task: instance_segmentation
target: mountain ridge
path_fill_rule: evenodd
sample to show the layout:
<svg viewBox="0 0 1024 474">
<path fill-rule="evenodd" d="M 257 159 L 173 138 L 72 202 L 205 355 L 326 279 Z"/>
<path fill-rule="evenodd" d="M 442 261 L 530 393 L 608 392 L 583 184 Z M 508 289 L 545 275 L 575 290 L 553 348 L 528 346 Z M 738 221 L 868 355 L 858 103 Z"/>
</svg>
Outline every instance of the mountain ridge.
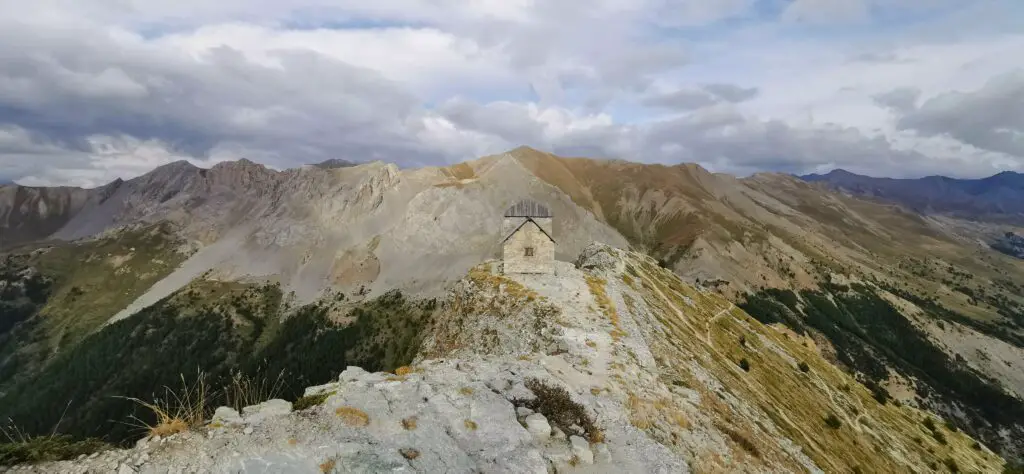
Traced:
<svg viewBox="0 0 1024 474">
<path fill-rule="evenodd" d="M 403 169 L 380 161 L 333 169 L 309 167 L 277 171 L 249 162 L 225 163 L 206 170 L 178 164 L 107 188 L 104 195 L 89 193 L 71 210 L 58 215 L 57 230 L 28 237 L 9 257 L 4 286 L 36 288 L 35 273 L 53 283 L 38 305 L 21 290 L 13 292 L 19 315 L 8 340 L 0 333 L 0 376 L 14 369 L 19 383 L 54 363 L 50 355 L 76 350 L 88 336 L 154 317 L 152 308 L 197 286 L 274 284 L 288 305 L 303 306 L 345 295 L 345 306 L 383 298 L 393 290 L 414 299 L 440 298 L 480 262 L 497 257 L 503 211 L 521 198 L 543 202 L 553 212 L 558 261 L 572 260 L 594 240 L 645 254 L 690 285 L 749 308 L 757 319 L 812 338 L 823 353 L 882 398 L 937 413 L 1007 456 L 1021 455 L 1024 424 L 1014 417 L 994 417 L 985 406 L 1015 405 L 1024 393 L 1024 378 L 1009 368 L 1024 364 L 1024 271 L 1017 262 L 978 243 L 986 227 L 966 228 L 954 221 L 831 190 L 786 174 L 764 173 L 741 179 L 688 164 L 671 166 L 562 157 L 527 147 L 450 166 Z M 35 206 L 2 206 L 0 215 L 16 216 L 19 224 L 44 217 Z M 916 353 L 909 360 L 890 350 L 893 334 L 913 338 Z M 341 322 L 353 320 L 343 313 L 330 316 Z M 0 393 L 11 385 L 0 377 Z M 21 373 L 11 367 L 33 367 Z"/>
<path fill-rule="evenodd" d="M 976 179 L 963 179 L 940 176 L 930 176 L 914 179 L 878 178 L 856 174 L 838 168 L 826 174 L 812 174 L 800 176 L 804 181 L 820 183 L 835 189 L 861 196 L 891 201 L 923 213 L 942 213 L 975 220 L 992 220 L 1019 223 L 1024 222 L 1024 174 L 1011 171 L 1004 171 L 988 177 Z"/>
</svg>

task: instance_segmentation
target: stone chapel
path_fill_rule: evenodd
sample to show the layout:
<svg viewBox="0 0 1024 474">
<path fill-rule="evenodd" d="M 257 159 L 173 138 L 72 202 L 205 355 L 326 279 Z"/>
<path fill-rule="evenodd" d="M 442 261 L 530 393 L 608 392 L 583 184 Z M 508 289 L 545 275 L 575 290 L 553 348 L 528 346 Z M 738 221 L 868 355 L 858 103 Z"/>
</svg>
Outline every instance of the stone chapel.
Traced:
<svg viewBox="0 0 1024 474">
<path fill-rule="evenodd" d="M 555 244 L 553 237 L 553 217 L 548 208 L 541 204 L 530 200 L 523 200 L 508 208 L 505 213 L 502 229 L 503 238 L 502 247 L 503 272 L 507 274 L 554 274 Z"/>
</svg>

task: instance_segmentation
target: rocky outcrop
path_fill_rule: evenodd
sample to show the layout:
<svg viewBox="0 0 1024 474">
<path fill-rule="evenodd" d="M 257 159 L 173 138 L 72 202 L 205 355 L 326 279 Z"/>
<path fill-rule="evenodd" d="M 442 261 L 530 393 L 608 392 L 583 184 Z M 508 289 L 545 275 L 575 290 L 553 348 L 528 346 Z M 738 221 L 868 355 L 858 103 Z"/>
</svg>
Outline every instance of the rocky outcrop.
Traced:
<svg viewBox="0 0 1024 474">
<path fill-rule="evenodd" d="M 941 435 L 922 436 L 922 419 L 931 415 L 909 407 L 879 404 L 866 388 L 785 333 L 758 323 L 726 300 L 686 285 L 648 257 L 596 244 L 587 248 L 575 264 L 559 263 L 555 275 L 498 276 L 482 265 L 471 271 L 459 293 L 448 296 L 437 323 L 428 330 L 419 361 L 390 373 L 369 373 L 355 366 L 344 369 L 336 381 L 306 389 L 307 396 L 319 395 L 311 407 L 295 412 L 287 401 L 273 400 L 238 411 L 221 407 L 206 427 L 168 438 L 143 440 L 132 450 L 114 451 L 75 461 L 14 468 L 13 472 L 285 472 L 689 472 L 838 472 L 855 465 L 862 472 L 922 471 L 940 463 L 968 471 L 999 471 L 1003 460 L 962 433 L 935 426 Z M 546 330 L 536 331 L 537 309 L 548 305 L 559 310 L 546 316 Z M 464 339 L 453 339 L 449 323 L 463 327 Z M 490 338 L 499 325 L 516 332 Z M 477 303 L 451 301 L 472 296 Z"/>
</svg>

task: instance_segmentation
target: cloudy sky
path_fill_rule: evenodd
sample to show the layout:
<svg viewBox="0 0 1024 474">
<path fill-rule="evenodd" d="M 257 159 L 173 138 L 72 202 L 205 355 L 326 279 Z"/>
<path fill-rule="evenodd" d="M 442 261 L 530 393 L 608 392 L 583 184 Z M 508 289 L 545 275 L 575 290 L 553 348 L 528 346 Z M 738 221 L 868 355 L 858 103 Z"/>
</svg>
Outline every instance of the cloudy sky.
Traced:
<svg viewBox="0 0 1024 474">
<path fill-rule="evenodd" d="M 164 163 L 186 158 L 200 166 L 245 157 L 279 169 L 336 158 L 354 161 L 385 160 L 404 166 L 451 163 L 524 145 L 564 154 L 662 163 L 697 162 L 714 171 L 745 175 L 757 171 L 820 172 L 839 167 L 867 174 L 905 177 L 933 174 L 978 177 L 1008 169 L 1024 171 L 1024 3 L 1019 0 L 15 0 L 0 0 L 0 179 L 31 185 L 99 185 L 117 177 L 134 177 Z"/>
</svg>

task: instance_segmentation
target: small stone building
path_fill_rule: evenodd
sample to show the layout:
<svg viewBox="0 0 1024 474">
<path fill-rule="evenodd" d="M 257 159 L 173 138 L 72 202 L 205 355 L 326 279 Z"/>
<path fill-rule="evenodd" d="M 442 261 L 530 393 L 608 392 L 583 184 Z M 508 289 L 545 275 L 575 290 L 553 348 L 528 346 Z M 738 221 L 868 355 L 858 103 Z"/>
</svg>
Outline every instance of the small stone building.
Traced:
<svg viewBox="0 0 1024 474">
<path fill-rule="evenodd" d="M 504 216 L 502 250 L 503 272 L 507 274 L 554 274 L 555 244 L 553 237 L 553 217 L 548 208 L 534 201 L 525 200 L 517 203 L 507 209 Z"/>
</svg>

